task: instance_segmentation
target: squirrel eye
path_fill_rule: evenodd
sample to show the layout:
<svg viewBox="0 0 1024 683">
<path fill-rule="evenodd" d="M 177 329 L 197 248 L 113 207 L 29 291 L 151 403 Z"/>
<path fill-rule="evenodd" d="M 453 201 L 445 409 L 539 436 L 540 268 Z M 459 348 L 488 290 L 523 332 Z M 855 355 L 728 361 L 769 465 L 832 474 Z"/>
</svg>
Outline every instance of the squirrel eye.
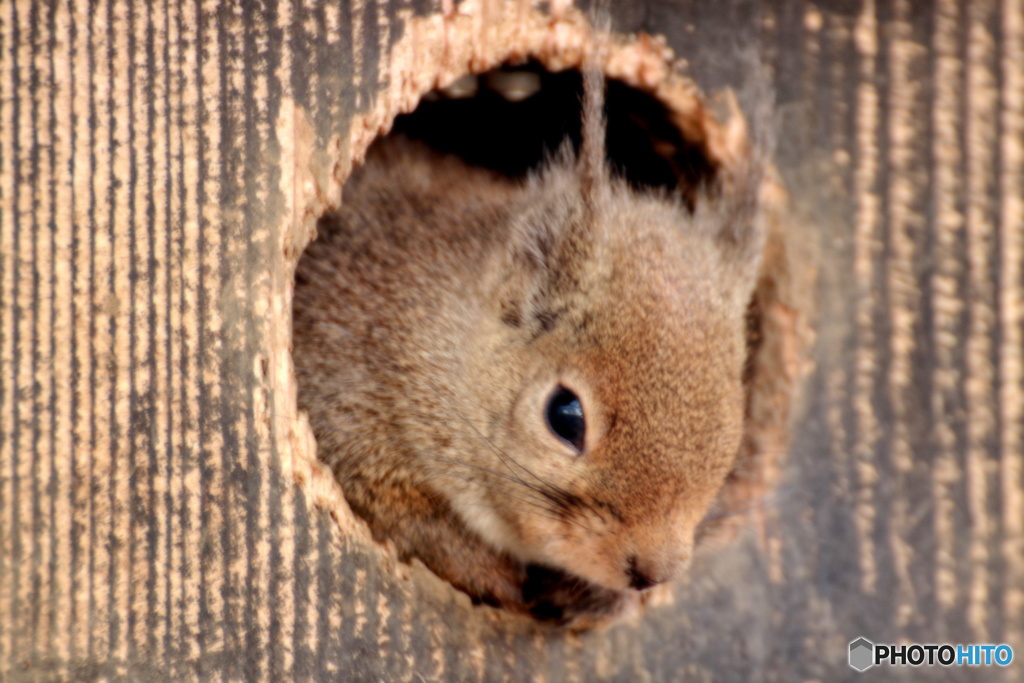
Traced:
<svg viewBox="0 0 1024 683">
<path fill-rule="evenodd" d="M 546 410 L 546 417 L 549 428 L 558 437 L 574 447 L 579 452 L 583 451 L 585 431 L 585 423 L 582 406 L 578 397 L 571 391 L 559 385 L 549 399 Z"/>
</svg>

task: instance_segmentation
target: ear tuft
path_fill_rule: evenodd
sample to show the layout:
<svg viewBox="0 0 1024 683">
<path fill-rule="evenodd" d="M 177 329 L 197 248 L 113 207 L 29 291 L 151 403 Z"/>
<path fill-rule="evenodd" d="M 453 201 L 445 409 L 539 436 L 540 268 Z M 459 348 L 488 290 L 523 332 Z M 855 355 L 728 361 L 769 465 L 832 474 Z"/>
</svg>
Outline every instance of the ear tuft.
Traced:
<svg viewBox="0 0 1024 683">
<path fill-rule="evenodd" d="M 739 95 L 747 104 L 747 116 L 742 113 L 735 97 L 731 92 L 727 94 L 729 125 L 738 152 L 720 168 L 712 185 L 698 198 L 695 213 L 698 220 L 712 230 L 727 262 L 742 268 L 753 270 L 757 268 L 766 239 L 762 210 L 763 195 L 766 188 L 774 139 L 773 100 L 769 77 L 755 52 L 749 50 L 744 52 L 742 61 L 748 64 L 749 80 Z"/>
<path fill-rule="evenodd" d="M 581 131 L 582 138 L 578 164 L 578 169 L 584 205 L 594 214 L 608 190 L 609 182 L 606 146 L 607 137 L 605 107 L 606 78 L 603 71 L 608 52 L 608 42 L 610 34 L 610 19 L 608 10 L 599 2 L 591 18 L 592 44 L 582 68 L 583 93 Z"/>
</svg>

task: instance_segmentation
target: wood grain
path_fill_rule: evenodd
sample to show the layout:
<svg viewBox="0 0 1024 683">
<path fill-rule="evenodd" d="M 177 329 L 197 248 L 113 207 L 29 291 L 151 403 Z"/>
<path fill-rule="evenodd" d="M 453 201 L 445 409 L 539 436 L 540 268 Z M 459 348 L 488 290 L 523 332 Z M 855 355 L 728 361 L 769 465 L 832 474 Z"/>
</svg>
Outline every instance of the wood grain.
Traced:
<svg viewBox="0 0 1024 683">
<path fill-rule="evenodd" d="M 773 78 L 779 121 L 778 164 L 807 253 L 796 252 L 793 267 L 821 268 L 813 294 L 818 346 L 781 484 L 737 540 L 703 556 L 690 581 L 641 619 L 585 636 L 551 632 L 470 604 L 420 567 L 401 566 L 375 545 L 337 497 L 332 480 L 309 457 L 314 447 L 304 417 L 296 413 L 289 347 L 291 268 L 319 212 L 336 200 L 354 155 L 421 91 L 503 50 L 545 51 L 529 3 L 354 0 L 326 3 L 274 0 L 252 3 L 11 0 L 0 4 L 0 677 L 4 680 L 831 680 L 856 676 L 845 662 L 848 641 L 1009 642 L 1019 658 L 1007 669 L 968 673 L 1019 681 L 1024 650 L 1024 9 L 1020 0 L 767 0 L 761 3 L 652 0 L 615 7 L 616 30 L 663 34 L 696 83 L 709 92 L 745 84 L 736 46 L 759 44 Z M 955 679 L 964 670 L 931 669 L 928 677 Z M 922 671 L 891 669 L 885 673 L 909 678 Z"/>
</svg>

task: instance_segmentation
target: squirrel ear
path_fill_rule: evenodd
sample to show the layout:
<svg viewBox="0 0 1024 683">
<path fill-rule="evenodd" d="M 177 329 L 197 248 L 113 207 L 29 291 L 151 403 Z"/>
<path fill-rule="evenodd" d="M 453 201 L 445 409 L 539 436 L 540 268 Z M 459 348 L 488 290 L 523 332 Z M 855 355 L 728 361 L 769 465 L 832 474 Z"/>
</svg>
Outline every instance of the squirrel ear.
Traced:
<svg viewBox="0 0 1024 683">
<path fill-rule="evenodd" d="M 761 208 L 761 195 L 765 178 L 764 161 L 756 154 L 750 154 L 727 169 L 720 170 L 715 182 L 702 197 L 698 197 L 695 209 L 695 219 L 713 232 L 727 262 L 743 266 L 755 266 L 764 247 L 765 231 Z"/>
<path fill-rule="evenodd" d="M 528 207 L 514 223 L 514 241 L 507 252 L 491 298 L 498 303 L 501 321 L 510 327 L 525 329 L 535 336 L 551 330 L 560 315 L 561 307 L 558 302 L 562 295 L 578 286 L 582 271 L 585 267 L 586 255 L 579 252 L 582 244 L 577 238 L 586 232 L 579 224 L 582 212 L 578 203 L 551 201 Z"/>
<path fill-rule="evenodd" d="M 749 52 L 742 57 L 749 65 L 750 78 L 738 96 L 750 106 L 745 117 L 733 92 L 727 92 L 728 134 L 735 142 L 736 153 L 721 166 L 709 187 L 697 199 L 694 215 L 713 231 L 727 262 L 751 268 L 756 267 L 764 247 L 765 235 L 762 213 L 762 195 L 765 189 L 774 137 L 772 97 L 769 79 L 755 52 Z"/>
<path fill-rule="evenodd" d="M 528 206 L 520 217 L 517 242 L 513 258 L 529 272 L 542 276 L 546 281 L 545 292 L 553 294 L 576 279 L 577 271 L 591 254 L 595 243 L 601 240 L 601 217 L 611 194 L 606 148 L 605 92 L 606 80 L 602 69 L 608 32 L 607 10 L 594 21 L 592 48 L 581 68 L 582 79 L 581 142 L 575 160 L 571 142 L 567 139 L 549 161 L 548 169 L 533 180 L 539 195 L 547 199 Z"/>
<path fill-rule="evenodd" d="M 574 166 L 555 163 L 542 175 L 534 178 L 536 193 L 531 193 L 530 200 L 521 204 L 511 218 L 511 240 L 502 265 L 497 272 L 498 280 L 494 298 L 499 302 L 502 320 L 513 327 L 523 327 L 542 333 L 552 328 L 562 305 L 558 302 L 571 292 L 579 291 L 590 265 L 600 235 L 593 217 L 580 199 L 580 187 Z"/>
</svg>

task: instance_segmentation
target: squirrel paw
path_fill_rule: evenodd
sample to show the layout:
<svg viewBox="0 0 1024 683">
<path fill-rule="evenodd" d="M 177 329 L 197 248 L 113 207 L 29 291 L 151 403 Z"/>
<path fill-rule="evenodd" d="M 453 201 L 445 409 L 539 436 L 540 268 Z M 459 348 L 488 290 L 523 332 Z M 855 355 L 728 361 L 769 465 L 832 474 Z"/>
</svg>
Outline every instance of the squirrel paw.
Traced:
<svg viewBox="0 0 1024 683">
<path fill-rule="evenodd" d="M 530 614 L 540 620 L 577 630 L 587 629 L 607 623 L 625 611 L 636 600 L 636 596 L 628 592 L 614 590 L 599 586 L 562 571 L 537 565 L 530 565 L 525 568 L 527 576 L 522 586 L 523 601 Z"/>
</svg>

